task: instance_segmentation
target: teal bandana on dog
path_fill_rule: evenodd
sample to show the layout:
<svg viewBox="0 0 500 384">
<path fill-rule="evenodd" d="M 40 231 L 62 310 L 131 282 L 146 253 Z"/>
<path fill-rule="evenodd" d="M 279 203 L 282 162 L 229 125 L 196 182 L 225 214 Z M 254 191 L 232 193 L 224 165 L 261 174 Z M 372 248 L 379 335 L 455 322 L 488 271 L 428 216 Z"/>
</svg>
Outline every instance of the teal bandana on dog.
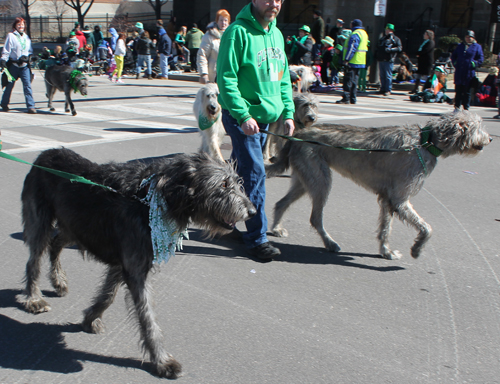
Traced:
<svg viewBox="0 0 500 384">
<path fill-rule="evenodd" d="M 168 209 L 166 202 L 160 195 L 156 188 L 157 182 L 158 181 L 154 174 L 141 182 L 140 189 L 149 184 L 149 189 L 147 194 L 143 201 L 150 207 L 149 214 L 149 223 L 151 230 L 151 238 L 153 247 L 154 257 L 153 263 L 167 262 L 171 256 L 175 256 L 175 250 L 182 250 L 182 238 L 189 239 L 187 228 L 182 229 L 178 227 L 176 221 L 170 218 L 167 211 Z"/>
<path fill-rule="evenodd" d="M 219 119 L 220 113 L 212 120 L 207 117 L 201 113 L 200 114 L 198 120 L 198 124 L 201 131 L 211 128 L 218 119 Z"/>
</svg>

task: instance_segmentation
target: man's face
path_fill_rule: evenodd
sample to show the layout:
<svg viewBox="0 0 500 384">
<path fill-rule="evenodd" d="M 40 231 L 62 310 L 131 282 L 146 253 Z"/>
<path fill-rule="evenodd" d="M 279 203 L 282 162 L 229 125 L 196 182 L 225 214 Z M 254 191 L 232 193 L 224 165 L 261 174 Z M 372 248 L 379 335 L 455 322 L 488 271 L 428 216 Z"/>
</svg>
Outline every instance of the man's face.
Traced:
<svg viewBox="0 0 500 384">
<path fill-rule="evenodd" d="M 307 33 L 303 30 L 299 30 L 299 37 L 301 38 L 305 36 L 306 34 Z"/>
<path fill-rule="evenodd" d="M 393 30 L 388 28 L 386 28 L 385 33 L 387 35 L 391 34 L 392 32 L 393 34 Z"/>
<path fill-rule="evenodd" d="M 474 38 L 470 36 L 465 36 L 465 40 L 467 44 L 472 44 L 472 43 L 474 40 Z"/>
<path fill-rule="evenodd" d="M 268 25 L 275 20 L 280 11 L 282 3 L 282 0 L 252 0 L 253 8 L 254 6 L 255 16 L 262 25 Z"/>
</svg>

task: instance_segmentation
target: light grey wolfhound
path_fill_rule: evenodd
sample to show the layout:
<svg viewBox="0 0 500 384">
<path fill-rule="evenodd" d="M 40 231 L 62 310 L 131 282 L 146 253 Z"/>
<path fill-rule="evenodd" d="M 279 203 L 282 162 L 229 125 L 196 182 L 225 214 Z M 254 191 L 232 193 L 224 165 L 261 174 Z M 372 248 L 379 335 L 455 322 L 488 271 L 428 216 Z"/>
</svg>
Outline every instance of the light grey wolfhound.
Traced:
<svg viewBox="0 0 500 384">
<path fill-rule="evenodd" d="M 318 120 L 318 104 L 319 102 L 316 96 L 308 92 L 304 93 L 300 93 L 294 92 L 293 98 L 295 109 L 294 116 L 294 120 L 296 132 L 300 129 L 308 128 Z M 270 135 L 269 136 L 266 141 L 263 153 L 264 153 L 264 161 L 268 161 L 280 151 L 284 144 L 284 139 Z M 284 122 L 281 116 L 277 122 L 270 124 L 268 130 L 271 132 L 283 135 L 285 134 Z"/>
<path fill-rule="evenodd" d="M 287 142 L 280 154 L 277 162 L 266 167 L 268 177 L 279 174 L 292 167 L 292 178 L 290 190 L 276 205 L 272 233 L 280 237 L 287 237 L 287 231 L 282 226 L 283 215 L 290 205 L 306 193 L 312 198 L 312 210 L 310 222 L 322 238 L 325 246 L 329 251 L 338 252 L 341 248 L 323 228 L 323 212 L 332 184 L 331 168 L 378 196 L 380 210 L 378 234 L 381 255 L 388 259 L 400 259 L 401 253 L 390 249 L 388 240 L 394 215 L 417 230 L 418 234 L 411 249 L 411 255 L 416 259 L 431 235 L 431 227 L 419 216 L 410 203 L 410 198 L 419 192 L 425 179 L 435 168 L 437 161 L 435 154 L 441 153 L 443 158 L 456 154 L 467 155 L 475 155 L 492 140 L 482 126 L 482 119 L 477 115 L 467 111 L 461 111 L 455 114 L 447 114 L 430 121 L 423 127 L 417 125 L 374 128 L 367 128 L 345 125 L 322 124 L 299 132 L 295 137 L 305 140 L 312 140 L 335 146 L 377 150 L 386 149 L 408 149 L 409 151 L 395 152 L 353 151 L 299 142 Z M 428 131 L 428 142 L 431 146 L 427 149 L 421 147 L 423 131 Z"/>
<path fill-rule="evenodd" d="M 90 307 L 85 310 L 82 326 L 87 333 L 99 333 L 104 330 L 102 319 L 104 312 L 113 302 L 121 285 L 127 286 L 132 313 L 136 315 L 141 343 L 160 377 L 175 378 L 181 373 L 181 365 L 164 349 L 162 333 L 154 313 L 148 277 L 155 261 L 169 259 L 162 251 L 175 245 L 179 234 L 190 223 L 197 224 L 211 236 L 232 232 L 235 222 L 247 220 L 256 214 L 255 208 L 241 188 L 242 181 L 230 164 L 213 160 L 206 154 L 177 154 L 169 158 L 155 159 L 151 162 L 135 161 L 127 163 L 96 164 L 66 148 L 42 151 L 34 165 L 79 175 L 96 183 L 103 184 L 116 190 L 111 191 L 98 186 L 76 183 L 33 166 L 26 177 L 22 194 L 22 213 L 24 228 L 24 240 L 31 250 L 26 269 L 26 299 L 23 306 L 31 313 L 40 313 L 51 310 L 38 285 L 42 258 L 45 252 L 49 254 L 51 263 L 50 280 L 58 296 L 68 294 L 68 281 L 60 262 L 60 254 L 66 245 L 76 244 L 81 252 L 107 266 L 106 276 Z M 155 226 L 151 216 L 167 225 Z"/>
<path fill-rule="evenodd" d="M 222 123 L 221 107 L 218 101 L 219 90 L 217 84 L 213 83 L 208 83 L 200 88 L 197 93 L 195 101 L 193 105 L 193 112 L 198 123 L 198 127 L 202 137 L 202 144 L 199 151 L 208 153 L 212 158 L 224 161 L 220 148 L 223 139 L 225 134 L 225 130 Z"/>
<path fill-rule="evenodd" d="M 74 70 L 72 67 L 64 65 L 56 65 L 48 68 L 45 73 L 46 95 L 48 99 L 48 106 L 51 111 L 56 111 L 52 104 L 54 95 L 57 90 L 65 93 L 65 112 L 71 112 L 74 117 L 77 113 L 71 98 L 71 92 L 78 90 L 83 96 L 87 96 L 87 90 L 88 82 L 85 75 Z"/>
</svg>

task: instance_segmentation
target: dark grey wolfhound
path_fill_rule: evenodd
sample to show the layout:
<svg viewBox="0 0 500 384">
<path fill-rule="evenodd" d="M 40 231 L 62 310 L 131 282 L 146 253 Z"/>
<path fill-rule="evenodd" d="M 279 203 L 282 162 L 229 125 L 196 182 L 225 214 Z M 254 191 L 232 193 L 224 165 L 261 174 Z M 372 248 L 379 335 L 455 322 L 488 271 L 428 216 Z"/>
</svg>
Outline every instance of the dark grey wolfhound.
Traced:
<svg viewBox="0 0 500 384">
<path fill-rule="evenodd" d="M 70 107 L 73 116 L 77 114 L 73 103 L 71 99 L 71 92 L 78 90 L 83 96 L 87 95 L 87 86 L 88 84 L 87 79 L 84 74 L 76 72 L 72 67 L 64 65 L 56 65 L 48 68 L 45 73 L 46 95 L 48 99 L 48 106 L 51 111 L 55 111 L 52 102 L 54 95 L 57 90 L 65 93 L 65 112 L 70 112 Z"/>
<path fill-rule="evenodd" d="M 184 228 L 191 222 L 203 228 L 209 236 L 232 232 L 235 223 L 251 217 L 257 212 L 241 188 L 242 183 L 231 165 L 214 160 L 205 154 L 178 154 L 169 159 L 157 159 L 150 163 L 140 162 L 96 164 L 67 149 L 50 149 L 41 153 L 35 162 L 36 165 L 82 176 L 91 181 L 111 187 L 118 192 L 112 192 L 101 187 L 75 183 L 33 166 L 25 180 L 22 195 L 22 214 L 24 226 L 24 239 L 30 250 L 30 256 L 26 268 L 26 300 L 23 305 L 29 312 L 38 313 L 50 310 L 49 304 L 45 301 L 37 284 L 40 273 L 41 260 L 45 250 L 49 252 L 51 267 L 49 276 L 57 295 L 64 296 L 68 291 L 67 277 L 60 264 L 60 254 L 65 245 L 76 244 L 82 252 L 108 266 L 106 277 L 91 306 L 85 311 L 82 326 L 86 332 L 99 333 L 103 331 L 102 317 L 104 312 L 112 303 L 119 287 L 124 284 L 128 289 L 133 306 L 132 311 L 136 313 L 144 352 L 148 354 L 160 377 L 175 378 L 181 373 L 181 365 L 162 347 L 162 336 L 153 311 L 147 277 L 153 265 L 154 256 L 149 219 L 149 207 L 140 201 L 149 190 L 140 187 L 141 181 L 153 176 L 157 183 L 154 189 L 167 205 L 168 218 L 173 219 L 178 228 Z"/>
<path fill-rule="evenodd" d="M 282 226 L 283 215 L 290 205 L 306 193 L 312 198 L 311 224 L 321 236 L 325 246 L 329 251 L 338 252 L 340 247 L 325 230 L 323 224 L 323 212 L 332 184 L 331 168 L 378 196 L 380 210 L 378 236 L 381 255 L 388 259 L 400 259 L 401 253 L 390 249 L 388 240 L 394 215 L 417 230 L 418 234 L 410 254 L 416 259 L 431 235 L 431 228 L 417 213 L 410 202 L 410 198 L 419 192 L 425 179 L 433 170 L 438 162 L 436 156 L 440 153 L 443 158 L 456 154 L 467 155 L 474 155 L 480 152 L 491 140 L 490 136 L 484 131 L 481 118 L 477 115 L 466 111 L 444 115 L 430 121 L 423 127 L 417 125 L 368 128 L 345 125 L 321 124 L 308 129 L 298 131 L 296 138 L 317 141 L 334 146 L 370 149 L 374 150 L 387 149 L 408 149 L 409 151 L 393 152 L 353 151 L 299 142 L 288 142 L 279 155 L 277 162 L 265 168 L 269 177 L 279 174 L 292 167 L 291 187 L 286 196 L 276 203 L 272 231 L 275 236 L 286 237 L 288 232 Z M 420 148 L 425 135 L 428 148 Z"/>
</svg>

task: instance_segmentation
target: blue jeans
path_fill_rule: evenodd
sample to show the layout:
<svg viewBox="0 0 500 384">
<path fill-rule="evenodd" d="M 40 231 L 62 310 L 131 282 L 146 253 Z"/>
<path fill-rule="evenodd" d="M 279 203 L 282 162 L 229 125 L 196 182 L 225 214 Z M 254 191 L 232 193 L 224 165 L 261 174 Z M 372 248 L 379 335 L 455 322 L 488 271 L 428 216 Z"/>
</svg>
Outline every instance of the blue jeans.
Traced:
<svg viewBox="0 0 500 384">
<path fill-rule="evenodd" d="M 144 62 L 146 63 L 146 67 L 147 67 L 146 73 L 148 76 L 151 75 L 152 71 L 151 64 L 151 55 L 139 55 L 137 56 L 136 73 L 140 75 L 141 69 L 141 67 L 144 66 Z"/>
<path fill-rule="evenodd" d="M 10 65 L 8 69 L 12 76 L 16 79 L 21 78 L 26 105 L 29 110 L 35 108 L 35 103 L 31 87 L 31 73 L 28 66 L 20 68 L 15 65 Z M 1 101 L 1 106 L 7 107 L 10 102 L 11 93 L 15 84 L 15 81 L 9 82 L 5 88 Z"/>
<path fill-rule="evenodd" d="M 233 118 L 227 110 L 222 110 L 222 121 L 226 132 L 231 138 L 233 149 L 231 157 L 236 162 L 237 172 L 243 180 L 243 184 L 246 194 L 255 206 L 257 213 L 254 217 L 245 222 L 247 230 L 243 235 L 243 240 L 248 248 L 252 248 L 268 241 L 266 236 L 267 226 L 267 217 L 265 211 L 265 199 L 266 195 L 265 186 L 266 176 L 263 158 L 263 149 L 267 138 L 266 134 L 260 133 L 250 136 L 245 134 L 235 118 Z M 259 124 L 259 128 L 267 129 L 268 124 Z"/>
<path fill-rule="evenodd" d="M 384 93 L 393 91 L 392 90 L 392 82 L 393 62 L 385 61 L 379 61 L 380 79 L 381 86 L 380 91 Z"/>
<path fill-rule="evenodd" d="M 169 56 L 162 53 L 160 53 L 160 62 L 161 76 L 167 77 L 168 79 L 168 58 Z"/>
</svg>

